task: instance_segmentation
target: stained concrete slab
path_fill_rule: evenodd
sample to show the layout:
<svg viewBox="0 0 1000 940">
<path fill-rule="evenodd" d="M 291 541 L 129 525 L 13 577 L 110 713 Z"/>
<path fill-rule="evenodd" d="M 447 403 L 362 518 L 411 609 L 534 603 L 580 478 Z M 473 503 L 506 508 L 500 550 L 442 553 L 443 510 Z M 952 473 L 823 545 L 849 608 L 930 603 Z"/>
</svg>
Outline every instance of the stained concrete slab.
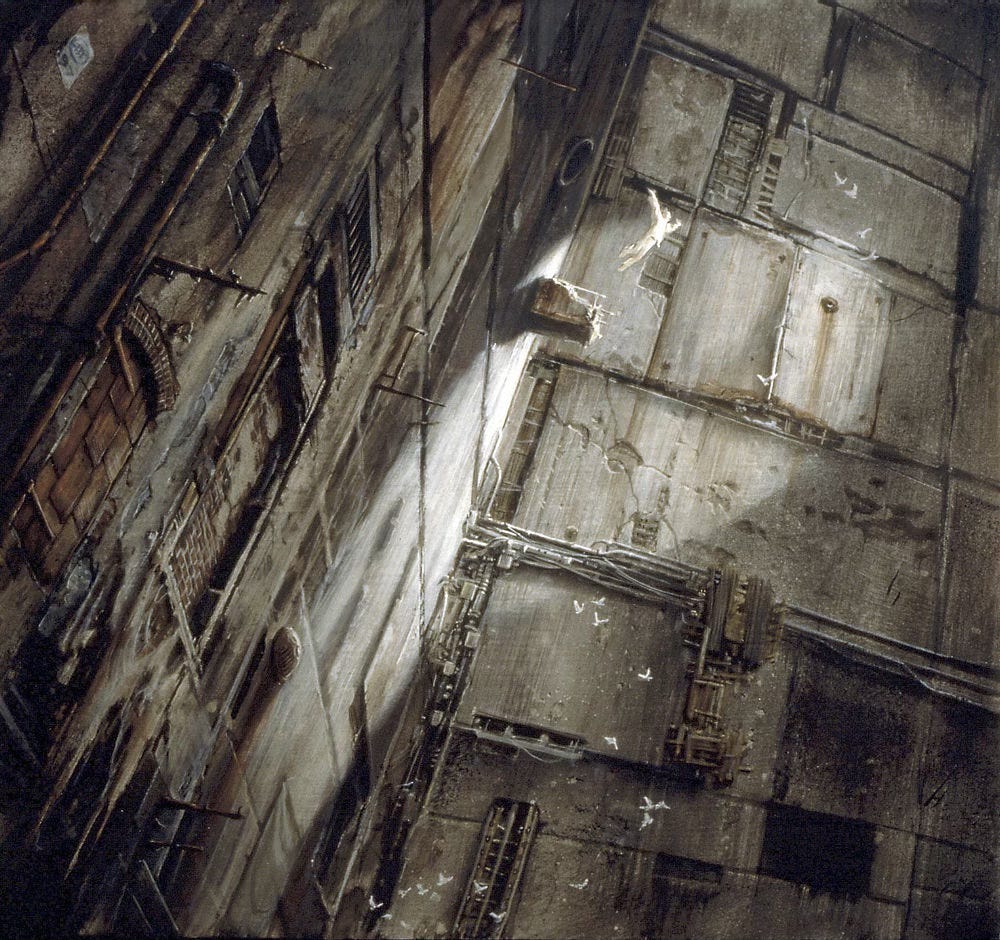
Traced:
<svg viewBox="0 0 1000 940">
<path fill-rule="evenodd" d="M 1000 838 L 1000 819 L 995 811 L 1000 799 L 1000 776 L 997 772 L 1000 752 L 1000 722 L 996 716 L 957 702 L 940 702 L 929 724 L 929 732 L 917 792 L 922 812 L 919 832 L 935 840 L 944 841 L 956 846 L 961 844 L 992 857 Z"/>
<path fill-rule="evenodd" d="M 888 316 L 888 331 L 876 394 L 877 407 L 872 437 L 922 461 L 935 465 L 941 462 L 945 431 L 950 428 L 951 403 L 953 398 L 950 371 L 956 318 L 955 313 L 895 292 Z"/>
<path fill-rule="evenodd" d="M 869 22 L 852 31 L 836 109 L 962 167 L 968 167 L 972 160 L 975 137 L 979 82 L 973 75 L 932 52 L 911 44 Z"/>
<path fill-rule="evenodd" d="M 722 418 L 660 395 L 566 366 L 561 372 L 514 523 L 564 538 L 569 526 L 583 545 L 629 540 L 637 513 L 651 514 L 661 521 L 656 552 L 695 565 L 720 564 L 735 560 L 772 578 L 778 594 L 795 604 L 917 644 L 931 643 L 937 588 L 937 556 L 941 519 L 941 487 L 936 477 L 809 445 Z"/>
<path fill-rule="evenodd" d="M 914 4 L 902 4 L 889 0 L 845 0 L 838 5 L 871 19 L 917 43 L 929 46 L 976 73 L 982 73 L 985 42 L 984 11 L 981 5 L 973 0 L 960 0 L 947 4 L 928 3 Z"/>
<path fill-rule="evenodd" d="M 723 127 L 733 84 L 732 80 L 662 54 L 650 53 L 640 96 L 638 119 L 629 160 L 629 168 L 639 175 L 667 188 L 698 198 L 702 194 Z"/>
<path fill-rule="evenodd" d="M 954 466 L 964 471 L 994 482 L 1000 481 L 1000 363 L 995 353 L 1000 341 L 1000 316 L 973 308 L 967 315 L 958 358 L 959 369 L 957 395 L 958 400 L 951 443 L 951 459 Z"/>
<path fill-rule="evenodd" d="M 662 329 L 647 373 L 649 378 L 715 395 L 763 401 L 768 387 L 757 377 L 770 375 L 795 250 L 789 241 L 701 210 L 694 219 Z"/>
<path fill-rule="evenodd" d="M 906 914 L 906 906 L 863 897 L 856 902 L 824 892 L 810 891 L 800 885 L 770 877 L 748 873 L 734 873 L 726 878 L 726 896 L 732 899 L 731 903 L 707 906 L 692 917 L 682 936 L 693 938 L 709 936 L 736 940 L 749 936 L 764 936 L 784 940 L 807 937 L 817 940 L 834 940 L 841 937 L 901 937 Z"/>
<path fill-rule="evenodd" d="M 1000 663 L 1000 494 L 993 489 L 952 479 L 949 495 L 948 549 L 944 582 L 947 586 L 944 633 L 941 647 L 944 652 L 973 662 L 994 665 Z"/>
<path fill-rule="evenodd" d="M 858 270 L 804 250 L 797 257 L 789 294 L 784 334 L 771 391 L 776 402 L 797 414 L 844 433 L 868 436 L 872 433 L 878 405 L 878 388 L 889 323 L 890 294 L 883 286 Z"/>
<path fill-rule="evenodd" d="M 832 18 L 831 9 L 811 0 L 793 0 L 783 5 L 780 16 L 776 16 L 773 4 L 767 0 L 656 0 L 650 14 L 650 23 L 692 43 L 717 50 L 786 83 L 804 97 L 814 97 L 822 74 L 823 60 Z"/>
<path fill-rule="evenodd" d="M 812 811 L 913 831 L 917 826 L 920 810 L 916 784 L 921 766 L 930 706 L 917 683 L 858 667 L 847 652 L 819 647 L 805 651 L 797 658 L 785 712 L 785 725 L 776 771 L 776 799 Z"/>
<path fill-rule="evenodd" d="M 783 158 L 774 196 L 774 215 L 816 234 L 828 236 L 836 243 L 855 247 L 859 259 L 874 256 L 890 259 L 947 287 L 954 282 L 960 210 L 959 199 L 852 149 L 812 133 L 808 120 L 809 110 L 800 108 L 787 136 L 788 154 Z"/>
<path fill-rule="evenodd" d="M 718 397 L 765 402 L 770 388 L 777 408 L 843 433 L 879 441 L 924 462 L 937 463 L 950 394 L 948 381 L 954 316 L 932 303 L 906 296 L 865 270 L 833 259 L 766 232 L 699 210 L 695 217 L 647 376 L 651 380 Z M 837 301 L 837 312 L 826 315 L 819 303 L 825 296 Z M 779 339 L 782 349 L 774 366 Z"/>
</svg>

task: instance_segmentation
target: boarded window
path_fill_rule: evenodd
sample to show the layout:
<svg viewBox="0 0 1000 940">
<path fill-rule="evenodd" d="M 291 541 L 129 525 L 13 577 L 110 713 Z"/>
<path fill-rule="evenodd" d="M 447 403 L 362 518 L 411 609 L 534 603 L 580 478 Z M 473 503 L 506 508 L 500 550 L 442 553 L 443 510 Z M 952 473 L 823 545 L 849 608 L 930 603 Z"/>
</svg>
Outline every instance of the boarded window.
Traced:
<svg viewBox="0 0 1000 940">
<path fill-rule="evenodd" d="M 679 266 L 677 259 L 661 251 L 653 250 L 645 261 L 639 280 L 640 286 L 667 297 L 671 294 Z"/>
<path fill-rule="evenodd" d="M 254 131 L 247 149 L 237 162 L 231 175 L 228 186 L 236 217 L 238 231 L 241 239 L 245 236 L 264 198 L 267 189 L 280 167 L 280 139 L 275 107 L 273 103 L 264 112 Z"/>
</svg>

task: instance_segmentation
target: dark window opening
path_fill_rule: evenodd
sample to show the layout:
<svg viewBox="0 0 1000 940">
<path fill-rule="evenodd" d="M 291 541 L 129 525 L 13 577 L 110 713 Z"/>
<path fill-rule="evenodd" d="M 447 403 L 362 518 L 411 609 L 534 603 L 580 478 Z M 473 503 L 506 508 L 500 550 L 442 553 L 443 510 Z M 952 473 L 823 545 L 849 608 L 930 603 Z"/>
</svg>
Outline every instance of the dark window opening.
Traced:
<svg viewBox="0 0 1000 940">
<path fill-rule="evenodd" d="M 238 161 L 230 177 L 228 187 L 236 216 L 238 232 L 241 239 L 245 236 L 264 198 L 267 189 L 280 167 L 280 139 L 275 107 L 273 102 L 263 113 L 254 130 L 247 148 Z"/>
<path fill-rule="evenodd" d="M 338 320 L 339 310 L 336 275 L 332 264 L 327 264 L 316 283 L 317 301 L 319 306 L 320 320 L 325 351 L 328 362 L 336 361 L 338 352 L 340 328 Z"/>
<path fill-rule="evenodd" d="M 875 848 L 875 827 L 868 823 L 781 804 L 769 804 L 760 863 L 761 873 L 809 887 L 815 891 L 853 899 L 863 896 L 868 891 Z"/>
</svg>

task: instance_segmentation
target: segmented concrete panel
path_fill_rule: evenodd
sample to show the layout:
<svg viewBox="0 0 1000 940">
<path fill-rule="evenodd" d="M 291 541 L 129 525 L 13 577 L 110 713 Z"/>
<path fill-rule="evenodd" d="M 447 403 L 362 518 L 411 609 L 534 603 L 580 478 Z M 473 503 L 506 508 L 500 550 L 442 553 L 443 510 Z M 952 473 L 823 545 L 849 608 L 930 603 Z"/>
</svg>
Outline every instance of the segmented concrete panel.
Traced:
<svg viewBox="0 0 1000 940">
<path fill-rule="evenodd" d="M 975 77 L 944 59 L 872 25 L 867 24 L 853 31 L 836 109 L 963 167 L 970 166 L 974 148 L 979 84 Z"/>
<path fill-rule="evenodd" d="M 960 63 L 976 73 L 981 73 L 986 35 L 984 29 L 984 7 L 976 0 L 953 0 L 947 3 L 930 2 L 912 3 L 900 3 L 895 0 L 840 0 L 839 5 L 872 19 L 894 31 L 902 34 L 914 42 L 929 46 Z"/>
<path fill-rule="evenodd" d="M 693 224 L 662 330 L 658 338 L 648 377 L 711 394 L 764 401 L 768 386 L 757 377 L 770 375 L 795 248 L 786 240 L 701 212 Z"/>
<path fill-rule="evenodd" d="M 702 193 L 724 123 L 732 85 L 731 80 L 663 55 L 654 54 L 650 57 L 642 89 L 635 135 L 629 165 L 638 174 L 663 186 L 697 197 Z"/>
<path fill-rule="evenodd" d="M 797 259 L 788 302 L 783 340 L 772 388 L 775 400 L 792 412 L 844 433 L 868 436 L 874 429 L 881 364 L 888 333 L 889 293 L 882 285 L 854 269 L 811 252 L 802 251 Z"/>
<path fill-rule="evenodd" d="M 686 40 L 717 50 L 786 83 L 803 96 L 813 98 L 821 78 L 825 51 L 832 18 L 832 10 L 814 0 L 788 0 L 778 5 L 772 0 L 656 0 L 650 15 L 650 22 Z"/>
<path fill-rule="evenodd" d="M 888 258 L 949 288 L 954 283 L 960 211 L 958 200 L 888 166 L 810 133 L 807 124 L 793 126 L 788 133 L 789 152 L 783 159 L 774 197 L 774 215 L 838 243 L 855 249 L 859 258 Z"/>
<path fill-rule="evenodd" d="M 995 663 L 1000 655 L 1000 496 L 994 491 L 955 481 L 950 495 L 949 540 L 946 577 L 947 597 L 944 635 L 941 649 L 950 655 L 985 664 Z"/>
<path fill-rule="evenodd" d="M 688 405 L 599 376 L 564 367 L 560 374 L 549 413 L 514 523 L 588 545 L 615 540 L 628 543 L 634 520 L 643 513 L 663 522 L 656 552 L 695 565 L 721 564 L 734 560 L 772 578 L 778 594 L 798 605 L 911 642 L 930 643 L 937 584 L 936 563 L 941 511 L 940 486 L 931 473 L 923 480 L 880 463 L 818 448 L 712 415 Z"/>
<path fill-rule="evenodd" d="M 968 312 L 959 360 L 958 404 L 953 429 L 951 459 L 955 467 L 993 481 L 1000 481 L 1000 362 L 996 354 L 1000 338 L 1000 316 L 975 309 Z"/>
</svg>

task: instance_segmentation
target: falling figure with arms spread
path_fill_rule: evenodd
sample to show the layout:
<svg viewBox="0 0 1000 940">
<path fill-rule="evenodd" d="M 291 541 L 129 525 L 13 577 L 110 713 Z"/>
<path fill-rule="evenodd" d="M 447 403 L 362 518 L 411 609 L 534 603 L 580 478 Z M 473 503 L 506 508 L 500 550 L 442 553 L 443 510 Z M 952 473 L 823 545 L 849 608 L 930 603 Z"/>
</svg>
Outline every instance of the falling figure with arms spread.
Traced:
<svg viewBox="0 0 1000 940">
<path fill-rule="evenodd" d="M 644 258 L 654 246 L 658 246 L 669 233 L 678 229 L 682 224 L 680 220 L 671 222 L 672 214 L 661 206 L 655 192 L 651 189 L 647 189 L 649 203 L 653 216 L 652 224 L 643 236 L 635 242 L 623 248 L 620 254 L 622 261 L 617 270 L 623 271 Z"/>
</svg>

